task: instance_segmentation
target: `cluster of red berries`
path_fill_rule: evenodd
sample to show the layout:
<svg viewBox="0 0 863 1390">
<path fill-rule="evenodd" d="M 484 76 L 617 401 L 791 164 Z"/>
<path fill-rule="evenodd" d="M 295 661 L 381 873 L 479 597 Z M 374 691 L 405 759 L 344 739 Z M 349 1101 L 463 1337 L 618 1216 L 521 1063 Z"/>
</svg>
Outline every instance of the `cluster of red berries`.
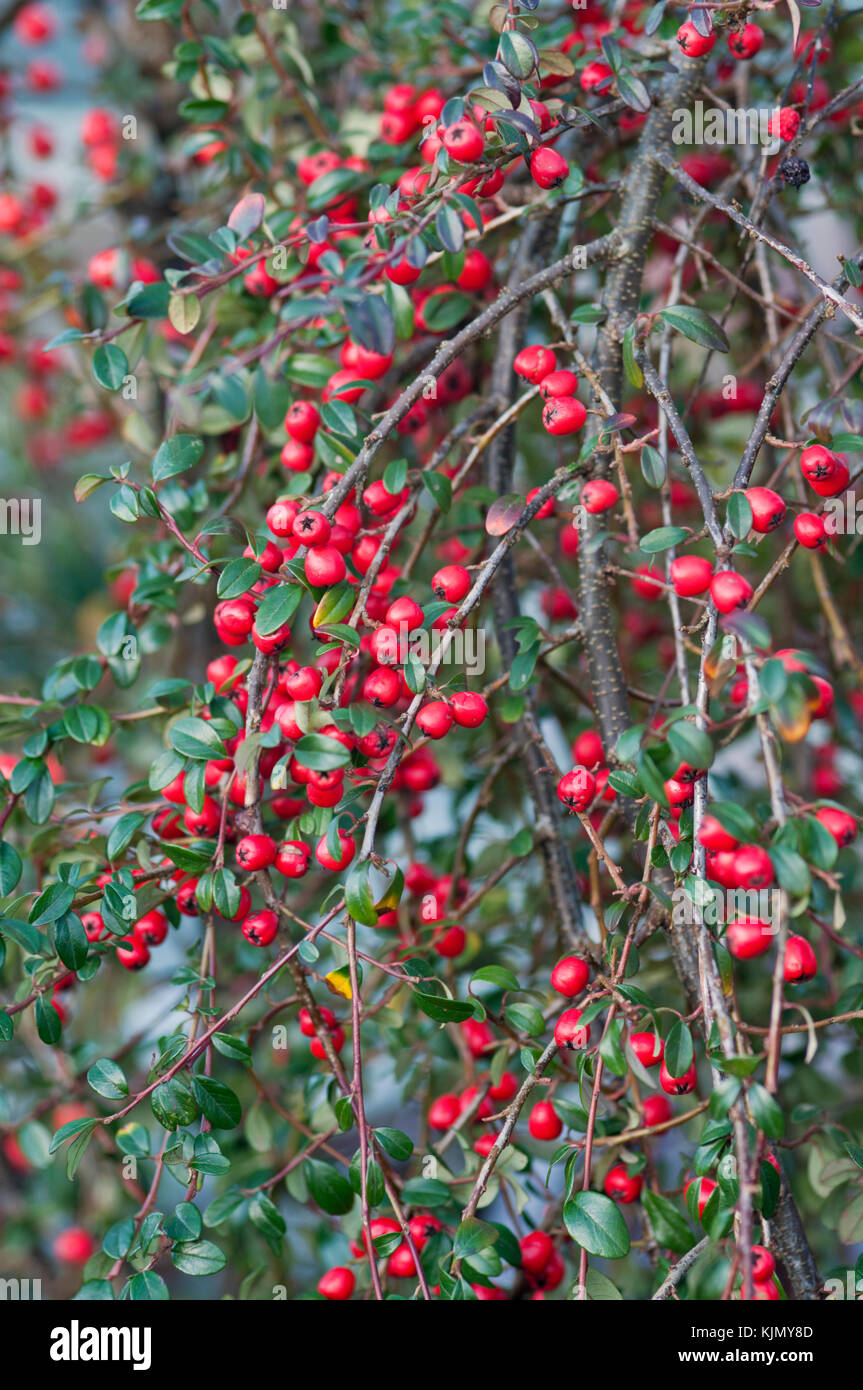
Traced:
<svg viewBox="0 0 863 1390">
<path fill-rule="evenodd" d="M 548 432 L 555 435 L 569 435 L 581 429 L 587 417 L 586 407 L 575 396 L 578 380 L 574 373 L 568 370 L 558 370 L 556 357 L 553 351 L 547 347 L 531 345 L 520 350 L 512 364 L 516 373 L 533 385 L 538 385 L 546 403 L 542 412 L 542 423 Z"/>
</svg>

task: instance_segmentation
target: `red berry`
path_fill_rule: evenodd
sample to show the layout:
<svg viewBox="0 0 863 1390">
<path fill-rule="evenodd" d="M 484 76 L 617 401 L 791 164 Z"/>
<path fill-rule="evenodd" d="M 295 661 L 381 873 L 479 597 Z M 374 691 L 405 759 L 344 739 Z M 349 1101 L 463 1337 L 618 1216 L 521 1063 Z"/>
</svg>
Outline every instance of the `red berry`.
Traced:
<svg viewBox="0 0 863 1390">
<path fill-rule="evenodd" d="M 752 1246 L 752 1254 L 753 1258 L 752 1271 L 753 1280 L 757 1283 L 763 1283 L 771 1279 L 775 1271 L 775 1260 L 771 1252 L 763 1246 L 757 1244 Z"/>
<path fill-rule="evenodd" d="M 242 924 L 242 932 L 245 938 L 253 945 L 260 947 L 267 947 L 275 938 L 278 931 L 278 917 L 276 913 L 268 910 L 261 910 L 248 916 Z"/>
<path fill-rule="evenodd" d="M 735 57 L 742 60 L 748 60 L 755 56 L 760 50 L 764 41 L 764 33 L 758 25 L 747 23 L 739 32 L 728 34 L 728 45 L 730 50 Z"/>
<path fill-rule="evenodd" d="M 789 107 L 784 107 L 771 116 L 768 123 L 768 133 L 772 135 L 778 135 L 783 142 L 791 142 L 796 136 L 800 126 L 801 117 L 798 112 Z"/>
<path fill-rule="evenodd" d="M 455 723 L 461 727 L 472 728 L 480 727 L 488 715 L 488 705 L 483 696 L 474 692 L 464 691 L 452 693 L 449 697 L 449 705 Z"/>
<path fill-rule="evenodd" d="M 316 510 L 310 509 L 301 512 L 295 517 L 292 527 L 292 533 L 304 546 L 315 547 L 325 545 L 329 539 L 331 531 L 331 524 L 324 514 Z"/>
<path fill-rule="evenodd" d="M 830 807 L 822 807 L 815 811 L 816 818 L 826 828 L 836 841 L 840 848 L 846 847 L 855 839 L 857 832 L 857 823 L 854 817 L 847 812 Z"/>
<path fill-rule="evenodd" d="M 732 871 L 740 888 L 760 890 L 769 886 L 774 881 L 774 869 L 769 854 L 759 846 L 755 845 L 740 846 L 734 853 Z"/>
<path fill-rule="evenodd" d="M 587 962 L 580 958 L 573 956 L 568 956 L 563 958 L 556 964 L 551 973 L 551 985 L 556 992 L 567 998 L 572 998 L 581 993 L 588 981 L 590 971 Z"/>
<path fill-rule="evenodd" d="M 563 1123 L 551 1102 L 542 1101 L 534 1105 L 530 1113 L 528 1124 L 528 1128 L 532 1137 L 538 1140 L 547 1141 L 557 1139 L 563 1130 Z"/>
<path fill-rule="evenodd" d="M 150 954 L 147 945 L 133 935 L 122 938 L 117 944 L 117 957 L 121 965 L 126 969 L 136 971 L 143 968 L 149 962 Z"/>
<path fill-rule="evenodd" d="M 153 909 L 137 920 L 133 929 L 133 933 L 136 940 L 147 947 L 160 945 L 166 938 L 168 933 L 168 922 L 163 912 L 158 909 Z"/>
<path fill-rule="evenodd" d="M 377 707 L 388 708 L 396 704 L 402 694 L 402 682 L 401 677 L 392 667 L 379 667 L 371 672 L 364 682 L 362 691 L 363 697 L 367 702 Z"/>
<path fill-rule="evenodd" d="M 471 580 L 469 572 L 462 566 L 454 564 L 444 567 L 436 572 L 432 578 L 431 585 L 432 591 L 438 599 L 453 603 L 459 603 L 467 594 L 471 587 Z"/>
<path fill-rule="evenodd" d="M 343 555 L 334 546 L 322 545 L 307 551 L 304 562 L 305 577 L 312 586 L 328 588 L 340 583 L 346 577 L 347 569 Z"/>
<path fill-rule="evenodd" d="M 583 404 L 575 397 L 563 396 L 565 397 L 553 397 L 548 400 L 542 411 L 542 423 L 547 431 L 555 436 L 569 435 L 581 429 L 587 417 L 587 411 Z"/>
<path fill-rule="evenodd" d="M 349 1268 L 336 1266 L 326 1271 L 319 1281 L 316 1290 L 325 1298 L 331 1301 L 345 1301 L 350 1299 L 355 1287 L 355 1275 Z"/>
<path fill-rule="evenodd" d="M 700 34 L 692 22 L 688 21 L 681 25 L 677 32 L 677 42 L 685 56 L 696 58 L 710 53 L 716 42 L 716 35 L 713 31 L 707 36 Z"/>
<path fill-rule="evenodd" d="M 320 840 L 315 851 L 315 856 L 321 867 L 333 871 L 343 871 L 354 857 L 356 847 L 353 837 L 339 829 L 338 834 L 340 853 L 338 858 L 334 857 L 329 850 L 326 836 Z"/>
<path fill-rule="evenodd" d="M 513 362 L 514 372 L 534 385 L 542 381 L 545 376 L 555 371 L 556 365 L 556 358 L 554 353 L 551 349 L 537 345 L 532 345 L 520 350 Z"/>
<path fill-rule="evenodd" d="M 821 549 L 827 544 L 827 535 L 824 521 L 820 515 L 808 512 L 802 512 L 796 516 L 793 525 L 795 536 L 799 544 L 809 549 Z"/>
<path fill-rule="evenodd" d="M 275 860 L 277 852 L 275 843 L 271 837 L 261 834 L 251 834 L 243 837 L 237 842 L 235 853 L 237 862 L 240 867 L 249 871 L 256 871 L 270 866 Z"/>
<path fill-rule="evenodd" d="M 466 251 L 463 267 L 457 278 L 456 282 L 459 288 L 467 292 L 478 292 L 483 290 L 490 282 L 493 272 L 492 264 L 486 254 L 478 249 Z"/>
<path fill-rule="evenodd" d="M 312 402 L 298 401 L 293 404 L 287 412 L 284 423 L 286 431 L 293 440 L 303 444 L 310 444 L 319 428 L 320 418 L 318 410 Z"/>
<path fill-rule="evenodd" d="M 562 369 L 550 372 L 541 379 L 540 386 L 540 395 L 546 400 L 563 397 L 573 397 L 578 387 L 578 379 L 574 373 L 568 370 Z"/>
<path fill-rule="evenodd" d="M 702 557 L 691 555 L 677 557 L 671 564 L 669 570 L 671 581 L 677 595 L 681 597 L 694 597 L 705 593 L 710 586 L 713 573 L 710 561 Z"/>
<path fill-rule="evenodd" d="M 547 189 L 559 186 L 567 177 L 570 171 L 568 162 L 559 152 L 549 146 L 543 146 L 534 151 L 530 160 L 530 169 L 533 180 L 540 188 Z"/>
<path fill-rule="evenodd" d="M 446 1093 L 436 1098 L 430 1107 L 428 1115 L 428 1123 L 430 1128 L 441 1131 L 449 1129 L 457 1120 L 461 1112 L 461 1102 L 458 1096 L 450 1093 Z"/>
<path fill-rule="evenodd" d="M 520 1239 L 521 1263 L 523 1269 L 532 1274 L 541 1273 L 547 1266 L 554 1252 L 554 1245 L 550 1236 L 542 1231 L 533 1231 Z"/>
<path fill-rule="evenodd" d="M 585 768 L 580 766 L 574 768 L 559 780 L 557 788 L 557 795 L 561 802 L 573 811 L 585 811 L 595 796 L 596 783 L 594 775 Z"/>
<path fill-rule="evenodd" d="M 726 831 L 718 820 L 709 814 L 705 814 L 702 820 L 698 835 L 699 843 L 710 851 L 732 851 L 737 849 L 739 843 L 736 838 Z"/>
<path fill-rule="evenodd" d="M 429 703 L 420 709 L 416 717 L 416 723 L 423 733 L 434 739 L 439 739 L 445 736 L 451 728 L 454 721 L 453 712 L 448 703 L 442 700 L 437 700 Z"/>
<path fill-rule="evenodd" d="M 580 1050 L 587 1046 L 590 1035 L 590 1024 L 582 1025 L 581 1021 L 583 1010 L 573 1008 L 565 1011 L 559 1018 L 555 1026 L 554 1035 L 555 1041 L 559 1047 L 565 1047 L 571 1050 Z"/>
<path fill-rule="evenodd" d="M 629 1042 L 633 1052 L 641 1064 L 646 1067 L 651 1067 L 662 1061 L 664 1054 L 664 1044 L 661 1038 L 653 1032 L 645 1032 L 630 1033 Z"/>
<path fill-rule="evenodd" d="M 753 595 L 752 587 L 744 577 L 731 570 L 723 570 L 714 574 L 710 587 L 711 596 L 718 611 L 723 614 L 731 613 L 736 609 L 745 607 Z"/>
<path fill-rule="evenodd" d="M 458 163 L 466 164 L 474 162 L 481 158 L 484 150 L 484 139 L 478 128 L 465 118 L 445 128 L 441 137 L 443 145 L 451 159 Z"/>
<path fill-rule="evenodd" d="M 586 483 L 582 489 L 580 499 L 581 503 L 589 514 L 599 514 L 615 506 L 619 499 L 619 493 L 617 487 L 609 481 L 604 479 L 598 479 Z"/>
<path fill-rule="evenodd" d="M 697 1082 L 696 1066 L 694 1060 L 683 1075 L 678 1077 L 672 1076 L 668 1070 L 664 1057 L 660 1067 L 659 1079 L 662 1088 L 668 1095 L 679 1095 L 689 1093 L 694 1089 Z"/>
<path fill-rule="evenodd" d="M 745 917 L 731 922 L 727 927 L 724 940 L 728 950 L 735 959 L 748 959 L 756 957 L 768 951 L 775 932 L 770 925 L 756 918 Z"/>
<path fill-rule="evenodd" d="M 664 1123 L 672 1118 L 672 1112 L 670 1103 L 664 1094 L 645 1097 L 643 1104 L 643 1112 L 644 1124 L 650 1128 Z"/>
<path fill-rule="evenodd" d="M 684 1197 L 688 1192 L 693 1183 L 697 1183 L 697 1207 L 699 1218 L 702 1217 L 710 1197 L 717 1188 L 717 1182 L 707 1177 L 703 1177 L 699 1179 L 691 1178 L 684 1186 Z"/>
<path fill-rule="evenodd" d="M 639 1199 L 644 1183 L 644 1179 L 641 1173 L 632 1174 L 626 1165 L 621 1163 L 611 1168 L 606 1176 L 604 1184 L 604 1191 L 607 1196 L 622 1204 L 629 1204 Z"/>
<path fill-rule="evenodd" d="M 787 983 L 799 983 L 809 981 L 816 975 L 818 967 L 816 955 L 810 943 L 801 936 L 792 934 L 786 942 L 783 962 L 784 978 Z"/>
<path fill-rule="evenodd" d="M 749 502 L 753 515 L 752 528 L 759 533 L 767 533 L 781 525 L 786 513 L 786 505 L 782 497 L 772 489 L 761 487 L 753 487 L 746 490 L 744 494 Z"/>
<path fill-rule="evenodd" d="M 60 1232 L 54 1239 L 52 1246 L 52 1252 L 55 1258 L 62 1263 L 84 1265 L 90 1259 L 97 1249 L 97 1244 L 93 1237 L 85 1228 L 78 1226 L 71 1226 Z"/>
</svg>

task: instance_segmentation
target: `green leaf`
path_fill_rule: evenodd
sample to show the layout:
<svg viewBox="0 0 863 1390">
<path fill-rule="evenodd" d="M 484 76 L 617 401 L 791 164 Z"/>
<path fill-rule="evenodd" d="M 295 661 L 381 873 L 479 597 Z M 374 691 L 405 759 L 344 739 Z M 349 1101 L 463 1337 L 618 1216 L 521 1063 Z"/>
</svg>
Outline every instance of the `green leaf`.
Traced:
<svg viewBox="0 0 863 1390">
<path fill-rule="evenodd" d="M 290 621 L 300 604 L 304 591 L 300 585 L 279 584 L 269 588 L 258 608 L 255 620 L 256 631 L 265 636 L 274 633 Z"/>
<path fill-rule="evenodd" d="M 217 587 L 217 596 L 221 599 L 235 598 L 249 591 L 261 576 L 262 568 L 257 560 L 241 556 L 229 561 L 219 576 Z"/>
<path fill-rule="evenodd" d="M 704 347 L 725 353 L 729 351 L 730 344 L 722 327 L 706 312 L 693 306 L 685 305 L 673 305 L 659 311 L 657 316 L 688 339 Z"/>
<path fill-rule="evenodd" d="M 62 1024 L 58 1013 L 50 999 L 47 999 L 45 995 L 40 995 L 36 1001 L 35 1008 L 35 1018 L 38 1035 L 42 1042 L 48 1045 L 55 1045 L 60 1039 L 62 1032 Z"/>
<path fill-rule="evenodd" d="M 172 1247 L 171 1255 L 174 1266 L 182 1272 L 194 1276 L 204 1276 L 217 1273 L 223 1269 L 227 1263 L 226 1256 L 218 1246 L 206 1239 L 176 1244 Z"/>
<path fill-rule="evenodd" d="M 390 1157 L 397 1161 L 405 1161 L 412 1155 L 414 1148 L 412 1140 L 401 1130 L 388 1127 L 376 1127 L 374 1131 L 375 1137 Z"/>
<path fill-rule="evenodd" d="M 713 744 L 708 735 L 687 720 L 679 720 L 669 726 L 667 733 L 668 742 L 679 761 L 684 762 L 697 769 L 705 769 L 711 766 L 714 756 Z"/>
<path fill-rule="evenodd" d="M 318 771 L 339 769 L 350 763 L 350 751 L 338 740 L 323 734 L 305 734 L 295 745 L 294 752 L 298 762 L 303 766 Z"/>
<path fill-rule="evenodd" d="M 689 533 L 685 528 L 670 526 L 663 526 L 653 530 L 643 537 L 640 542 L 640 549 L 648 554 L 661 552 L 677 545 L 688 538 Z"/>
<path fill-rule="evenodd" d="M 681 1021 L 677 1021 L 670 1031 L 665 1044 L 665 1063 L 668 1073 L 673 1077 L 680 1077 L 684 1075 L 693 1061 L 694 1051 L 691 1034 L 687 1025 Z"/>
<path fill-rule="evenodd" d="M 126 1285 L 125 1292 L 131 1301 L 166 1301 L 170 1300 L 170 1293 L 164 1279 L 153 1271 L 144 1270 L 134 1275 Z"/>
<path fill-rule="evenodd" d="M 201 1235 L 203 1223 L 201 1213 L 193 1203 L 187 1202 L 181 1202 L 176 1206 L 173 1215 L 164 1221 L 163 1226 L 166 1235 L 174 1241 L 185 1242 L 197 1240 Z"/>
<path fill-rule="evenodd" d="M 79 917 L 74 913 L 69 912 L 57 921 L 54 930 L 55 945 L 60 959 L 71 971 L 78 971 L 87 959 L 89 949 L 89 945 L 83 925 Z"/>
<path fill-rule="evenodd" d="M 678 1253 L 685 1253 L 694 1244 L 693 1235 L 687 1222 L 671 1200 L 646 1188 L 641 1200 L 659 1246 L 667 1247 Z"/>
<path fill-rule="evenodd" d="M 642 474 L 649 486 L 660 489 L 665 480 L 667 471 L 665 462 L 659 452 L 650 445 L 644 445 L 641 451 L 640 460 Z"/>
<path fill-rule="evenodd" d="M 352 867 L 345 884 L 345 901 L 348 912 L 359 923 L 371 926 L 377 925 L 378 917 L 369 883 L 370 863 L 366 861 Z"/>
<path fill-rule="evenodd" d="M 4 897 L 12 893 L 20 879 L 23 867 L 21 858 L 13 846 L 5 841 L 0 841 L 0 896 Z"/>
<path fill-rule="evenodd" d="M 808 894 L 811 888 L 811 875 L 805 860 L 795 851 L 781 845 L 772 844 L 769 853 L 775 869 L 777 880 L 781 887 L 794 897 L 802 897 Z"/>
<path fill-rule="evenodd" d="M 344 1215 L 352 1209 L 354 1201 L 354 1192 L 348 1179 L 330 1165 L 314 1159 L 308 1159 L 304 1169 L 309 1192 L 317 1206 L 326 1213 L 333 1216 Z"/>
<path fill-rule="evenodd" d="M 123 1071 L 119 1065 L 111 1059 L 103 1058 L 92 1064 L 87 1073 L 87 1081 L 91 1088 L 99 1094 L 109 1099 L 118 1099 L 129 1095 L 129 1087 Z"/>
<path fill-rule="evenodd" d="M 252 1051 L 245 1041 L 226 1033 L 215 1033 L 212 1040 L 215 1049 L 222 1055 L 246 1065 L 252 1065 Z"/>
<path fill-rule="evenodd" d="M 120 817 L 112 828 L 107 839 L 106 853 L 109 860 L 114 860 L 120 857 L 132 842 L 138 830 L 145 822 L 146 817 L 143 813 L 129 812 Z"/>
<path fill-rule="evenodd" d="M 434 499 L 441 512 L 448 513 L 452 504 L 452 484 L 450 479 L 444 474 L 432 471 L 424 471 L 421 476 L 423 484 Z"/>
<path fill-rule="evenodd" d="M 474 1005 L 455 1000 L 414 990 L 413 997 L 422 1011 L 429 1017 L 438 1022 L 460 1022 L 474 1016 Z"/>
<path fill-rule="evenodd" d="M 767 1137 L 773 1139 L 781 1138 L 785 1131 L 785 1122 L 780 1106 L 762 1084 L 752 1083 L 749 1088 L 748 1095 L 749 1105 L 754 1121 Z"/>
<path fill-rule="evenodd" d="M 168 439 L 160 447 L 152 464 L 152 474 L 154 482 L 159 482 L 179 474 L 193 467 L 202 457 L 204 450 L 204 441 L 197 436 L 186 434 L 177 434 Z"/>
<path fill-rule="evenodd" d="M 129 371 L 129 365 L 125 352 L 115 344 L 110 343 L 98 346 L 93 355 L 92 367 L 95 380 L 105 389 L 115 391 L 119 389 Z"/>
<path fill-rule="evenodd" d="M 463 1259 L 495 1245 L 500 1235 L 494 1226 L 475 1217 L 469 1217 L 458 1226 L 454 1239 L 453 1252 L 456 1259 Z"/>
<path fill-rule="evenodd" d="M 228 754 L 223 742 L 210 722 L 195 716 L 188 716 L 177 720 L 171 727 L 169 733 L 170 742 L 175 751 L 184 757 L 202 761 L 225 758 Z"/>
<path fill-rule="evenodd" d="M 498 965 L 491 965 L 479 968 L 471 977 L 471 985 L 481 982 L 489 983 L 503 990 L 520 990 L 520 985 L 518 980 L 511 970 Z"/>
<path fill-rule="evenodd" d="M 750 502 L 743 492 L 734 492 L 728 499 L 726 511 L 727 522 L 734 536 L 740 540 L 744 539 L 752 528 L 753 516 Z"/>
<path fill-rule="evenodd" d="M 593 1191 L 580 1191 L 566 1200 L 563 1210 L 563 1218 L 567 1231 L 575 1242 L 590 1254 L 611 1259 L 623 1258 L 630 1251 L 630 1239 L 626 1224 L 619 1209 L 609 1197 Z"/>
<path fill-rule="evenodd" d="M 242 1109 L 239 1099 L 231 1089 L 223 1083 L 211 1077 L 196 1074 L 191 1077 L 192 1092 L 202 1112 L 214 1128 L 229 1129 L 236 1127 L 242 1117 Z"/>
</svg>

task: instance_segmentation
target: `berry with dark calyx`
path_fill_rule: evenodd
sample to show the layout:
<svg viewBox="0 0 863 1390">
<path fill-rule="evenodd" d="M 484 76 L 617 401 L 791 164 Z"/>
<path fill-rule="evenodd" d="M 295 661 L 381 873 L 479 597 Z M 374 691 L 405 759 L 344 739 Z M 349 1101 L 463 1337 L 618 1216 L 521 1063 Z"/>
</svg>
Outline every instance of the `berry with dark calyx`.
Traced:
<svg viewBox="0 0 863 1390">
<path fill-rule="evenodd" d="M 142 969 L 150 961 L 150 953 L 146 944 L 133 935 L 122 938 L 117 944 L 117 957 L 121 965 L 128 970 L 135 971 Z"/>
<path fill-rule="evenodd" d="M 312 402 L 300 401 L 293 404 L 287 412 L 285 419 L 285 430 L 294 441 L 303 444 L 310 444 L 316 434 L 320 421 L 320 417 L 317 408 Z"/>
<path fill-rule="evenodd" d="M 147 913 L 136 922 L 133 931 L 135 939 L 146 947 L 156 946 L 160 944 L 166 939 L 168 932 L 168 921 L 163 912 L 156 908 Z"/>
<path fill-rule="evenodd" d="M 362 688 L 363 698 L 371 705 L 381 708 L 389 708 L 397 703 L 402 693 L 402 681 L 400 676 L 393 667 L 379 667 L 367 676 Z"/>
<path fill-rule="evenodd" d="M 242 924 L 242 934 L 253 945 L 259 947 L 267 947 L 275 938 L 278 931 L 278 915 L 270 910 L 262 910 L 249 915 Z"/>
<path fill-rule="evenodd" d="M 761 1245 L 752 1245 L 752 1276 L 755 1283 L 763 1283 L 771 1279 L 775 1271 L 775 1260 L 771 1252 Z"/>
<path fill-rule="evenodd" d="M 805 159 L 798 157 L 792 157 L 782 161 L 778 167 L 778 172 L 786 185 L 795 188 L 801 187 L 811 179 L 811 171 L 808 163 Z"/>
<path fill-rule="evenodd" d="M 689 57 L 696 58 L 710 53 L 715 45 L 717 37 L 713 31 L 707 36 L 701 34 L 690 20 L 679 26 L 677 33 L 677 42 L 682 52 Z"/>
<path fill-rule="evenodd" d="M 471 587 L 471 580 L 469 572 L 462 565 L 453 564 L 444 567 L 437 571 L 432 578 L 431 585 L 432 591 L 439 600 L 444 600 L 450 603 L 458 603 L 466 596 Z"/>
<path fill-rule="evenodd" d="M 540 386 L 540 395 L 546 400 L 554 398 L 573 397 L 578 387 L 578 379 L 575 373 L 565 369 L 561 369 L 550 372 L 541 379 Z"/>
<path fill-rule="evenodd" d="M 620 1163 L 612 1167 L 607 1174 L 603 1186 L 604 1193 L 613 1200 L 625 1205 L 630 1204 L 638 1200 L 644 1185 L 644 1179 L 642 1173 L 631 1173 L 625 1164 Z"/>
<path fill-rule="evenodd" d="M 251 834 L 243 837 L 236 843 L 235 854 L 238 865 L 242 868 L 251 872 L 268 867 L 275 861 L 277 850 L 275 842 L 270 836 L 259 834 Z"/>
<path fill-rule="evenodd" d="M 579 766 L 574 768 L 559 780 L 557 788 L 557 794 L 560 801 L 572 811 L 585 811 L 592 801 L 595 794 L 596 782 L 594 775 L 587 769 Z"/>
<path fill-rule="evenodd" d="M 581 1025 L 582 1010 L 574 1008 L 565 1011 L 559 1018 L 555 1026 L 554 1034 L 556 1045 L 572 1050 L 580 1050 L 587 1046 L 590 1035 L 590 1025 Z"/>
<path fill-rule="evenodd" d="M 458 163 L 473 163 L 480 159 L 484 150 L 484 140 L 480 130 L 465 118 L 445 128 L 441 137 L 443 145 L 451 159 Z"/>
<path fill-rule="evenodd" d="M 660 1067 L 659 1081 L 663 1091 L 670 1095 L 680 1095 L 689 1093 L 694 1089 L 697 1082 L 696 1066 L 694 1060 L 682 1076 L 675 1077 L 669 1072 L 664 1057 Z"/>
<path fill-rule="evenodd" d="M 736 609 L 745 607 L 753 595 L 752 587 L 742 575 L 730 570 L 722 570 L 713 575 L 710 585 L 710 594 L 716 608 L 722 614 L 731 613 Z"/>
<path fill-rule="evenodd" d="M 331 531 L 331 524 L 325 515 L 319 511 L 312 509 L 308 509 L 299 513 L 294 519 L 292 527 L 292 533 L 303 545 L 314 547 L 325 545 L 329 539 Z"/>
<path fill-rule="evenodd" d="M 567 998 L 572 998 L 578 995 L 585 987 L 589 978 L 590 970 L 587 962 L 577 956 L 567 956 L 558 961 L 551 973 L 551 985 L 556 992 Z"/>
<path fill-rule="evenodd" d="M 608 510 L 617 504 L 619 497 L 619 492 L 615 484 L 605 479 L 595 479 L 585 484 L 581 491 L 580 500 L 581 504 L 589 514 L 599 514 Z"/>
<path fill-rule="evenodd" d="M 744 494 L 750 504 L 752 512 L 752 529 L 761 534 L 769 533 L 783 522 L 786 512 L 786 505 L 783 498 L 772 489 L 761 487 L 753 487 L 746 490 Z"/>
<path fill-rule="evenodd" d="M 758 845 L 743 845 L 734 852 L 732 870 L 738 886 L 748 890 L 752 889 L 759 890 L 766 888 L 774 881 L 775 873 L 772 861 L 768 853 Z"/>
<path fill-rule="evenodd" d="M 583 404 L 575 397 L 563 396 L 565 397 L 553 397 L 548 400 L 542 411 L 542 422 L 545 429 L 550 433 L 557 436 L 571 434 L 581 429 L 587 417 L 587 411 Z"/>
<path fill-rule="evenodd" d="M 530 170 L 533 180 L 540 188 L 547 189 L 557 187 L 564 182 L 570 172 L 569 165 L 564 157 L 556 150 L 548 146 L 543 146 L 533 152 L 530 161 Z"/>
<path fill-rule="evenodd" d="M 732 54 L 738 59 L 745 60 L 753 58 L 760 50 L 764 41 L 764 32 L 758 25 L 746 23 L 741 30 L 728 34 L 728 46 Z"/>
<path fill-rule="evenodd" d="M 283 683 L 285 692 L 292 700 L 301 702 L 314 699 L 319 695 L 323 684 L 323 675 L 317 667 L 305 666 L 284 677 Z"/>
<path fill-rule="evenodd" d="M 791 935 L 786 943 L 783 961 L 784 980 L 788 983 L 801 983 L 811 980 L 816 975 L 818 967 L 817 958 L 811 945 L 803 936 Z"/>
</svg>

